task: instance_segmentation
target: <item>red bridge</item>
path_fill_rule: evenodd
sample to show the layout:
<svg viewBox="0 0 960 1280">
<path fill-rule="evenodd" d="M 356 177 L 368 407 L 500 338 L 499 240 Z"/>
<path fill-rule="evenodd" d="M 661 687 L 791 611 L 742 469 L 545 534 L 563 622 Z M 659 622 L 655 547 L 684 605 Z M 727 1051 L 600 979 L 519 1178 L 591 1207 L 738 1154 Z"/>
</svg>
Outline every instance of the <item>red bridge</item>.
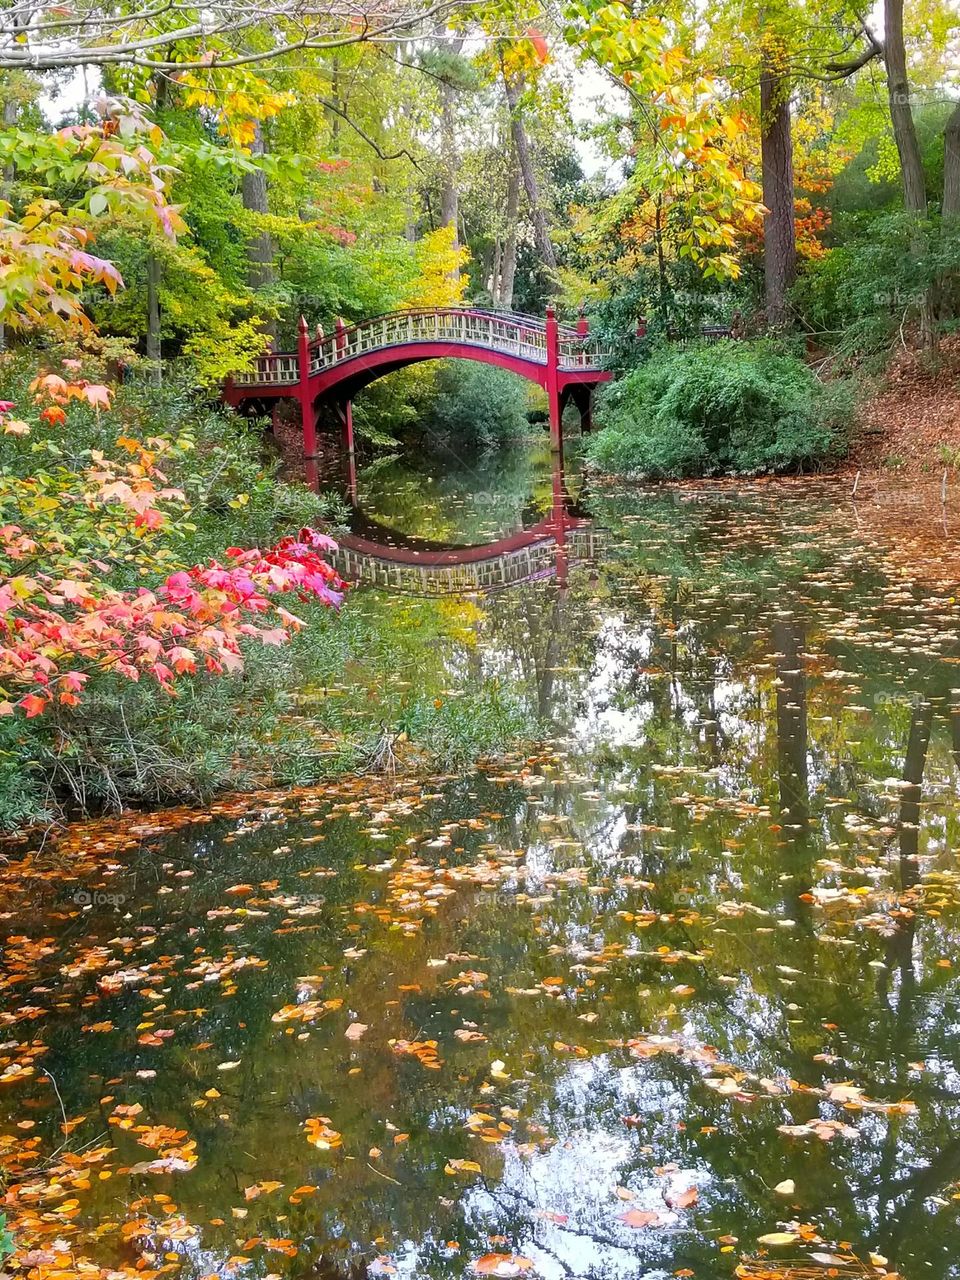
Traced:
<svg viewBox="0 0 960 1280">
<path fill-rule="evenodd" d="M 268 353 L 258 358 L 254 370 L 234 377 L 224 391 L 226 402 L 264 413 L 285 397 L 299 403 L 306 458 L 316 457 L 318 424 L 325 418 L 339 425 L 347 451 L 353 452 L 352 399 L 366 385 L 391 371 L 421 361 L 452 357 L 478 361 L 504 368 L 540 385 L 548 394 L 551 443 L 558 451 L 562 445 L 561 419 L 567 402 L 576 405 L 584 428 L 590 425 L 592 389 L 612 376 L 602 366 L 602 354 L 593 345 L 585 317 L 573 327 L 559 324 L 552 308 L 548 308 L 545 319 L 466 308 L 443 308 L 388 313 L 347 328 L 339 319 L 333 333 L 325 336 L 320 327 L 312 338 L 306 321 L 301 317 L 297 353 Z"/>
</svg>

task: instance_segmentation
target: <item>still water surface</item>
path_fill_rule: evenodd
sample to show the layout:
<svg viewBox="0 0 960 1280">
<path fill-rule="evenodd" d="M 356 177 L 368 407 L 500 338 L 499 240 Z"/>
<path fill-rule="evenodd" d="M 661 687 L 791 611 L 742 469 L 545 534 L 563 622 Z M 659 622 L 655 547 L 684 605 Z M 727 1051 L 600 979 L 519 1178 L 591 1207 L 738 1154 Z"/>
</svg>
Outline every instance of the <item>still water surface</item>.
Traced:
<svg viewBox="0 0 960 1280">
<path fill-rule="evenodd" d="M 397 782 L 361 778 L 334 792 L 282 792 L 192 815 L 160 815 L 71 831 L 51 871 L 42 854 L 4 876 L 0 906 L 0 1078 L 0 1148 L 11 1184 L 28 1165 L 16 1145 L 32 1138 L 79 1153 L 110 1145 L 59 1219 L 64 1195 L 44 1193 L 51 1232 L 105 1266 L 148 1253 L 172 1274 L 460 1277 L 480 1268 L 553 1280 L 622 1277 L 845 1274 L 960 1275 L 960 1018 L 958 886 L 960 727 L 958 611 L 949 585 L 911 582 L 881 533 L 866 532 L 843 487 L 830 484 L 700 492 L 591 491 L 573 471 L 565 486 L 593 522 L 594 560 L 475 598 L 422 599 L 417 607 L 461 614 L 458 645 L 435 648 L 438 687 L 499 680 L 545 728 L 552 745 L 464 777 Z M 364 517 L 412 538 L 467 544 L 505 537 L 548 516 L 557 493 L 546 455 L 517 451 L 492 461 L 393 462 L 360 474 L 357 495 Z"/>
</svg>

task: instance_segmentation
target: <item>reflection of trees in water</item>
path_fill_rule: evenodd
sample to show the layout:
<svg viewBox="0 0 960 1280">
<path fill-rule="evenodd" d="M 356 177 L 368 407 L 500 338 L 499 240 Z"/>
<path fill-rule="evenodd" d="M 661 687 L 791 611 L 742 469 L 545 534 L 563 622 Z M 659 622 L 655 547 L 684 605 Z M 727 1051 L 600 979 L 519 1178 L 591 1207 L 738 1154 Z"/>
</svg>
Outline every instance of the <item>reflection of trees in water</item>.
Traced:
<svg viewBox="0 0 960 1280">
<path fill-rule="evenodd" d="M 442 445 L 427 452 L 380 460 L 359 471 L 358 502 L 367 515 L 407 535 L 468 545 L 490 541 L 533 525 L 550 515 L 553 499 L 553 470 L 556 465 L 547 443 L 538 442 L 483 451 L 461 451 Z M 580 481 L 568 465 L 566 475 L 567 486 L 579 491 Z"/>
<path fill-rule="evenodd" d="M 204 991 L 205 1012 L 164 1054 L 179 1054 L 147 1091 L 150 1121 L 183 1123 L 200 1141 L 200 1164 L 177 1184 L 177 1200 L 198 1219 L 242 1199 L 244 1186 L 262 1177 L 317 1184 L 317 1195 L 281 1208 L 302 1251 L 294 1270 L 329 1280 L 361 1280 L 376 1251 L 415 1254 L 416 1275 L 459 1277 L 498 1231 L 518 1250 L 535 1241 L 570 1275 L 634 1276 L 641 1270 L 716 1272 L 716 1236 L 729 1231 L 747 1252 L 778 1216 L 810 1217 L 827 1236 L 876 1246 L 908 1274 L 952 1275 L 956 1215 L 929 1207 L 960 1175 L 960 1103 L 951 1074 L 959 1032 L 932 957 L 960 952 L 956 915 L 899 917 L 887 938 L 851 924 L 835 927 L 801 899 L 837 845 L 893 867 L 901 891 L 915 889 L 930 841 L 929 805 L 952 754 L 960 772 L 960 716 L 950 699 L 951 668 L 932 662 L 905 692 L 902 653 L 853 647 L 845 662 L 869 710 L 838 764 L 837 731 L 816 712 L 843 714 L 853 695 L 821 680 L 822 613 L 762 574 L 737 576 L 750 559 L 707 563 L 703 579 L 655 571 L 672 526 L 663 525 L 642 566 L 607 565 L 597 583 L 580 571 L 566 591 L 544 584 L 486 599 L 479 606 L 419 605 L 392 640 L 394 668 L 423 662 L 430 695 L 460 675 L 474 683 L 497 676 L 565 734 L 616 709 L 629 728 L 622 741 L 600 742 L 551 773 L 530 803 L 527 784 L 497 786 L 474 776 L 451 783 L 426 812 L 391 826 L 386 844 L 370 845 L 362 823 L 330 823 L 314 853 L 300 844 L 314 829 L 294 823 L 225 845 L 222 830 L 163 852 L 200 872 L 188 912 L 175 896 L 152 899 L 143 920 L 159 927 L 165 953 L 222 952 L 229 940 L 205 913 L 222 905 L 225 885 L 260 882 L 278 844 L 291 847 L 279 860 L 292 881 L 322 860 L 339 871 L 319 885 L 325 909 L 304 933 L 275 934 L 276 920 L 246 919 L 240 939 L 269 966 L 243 975 L 232 998 Z M 384 886 L 355 871 L 362 863 L 405 854 L 407 840 L 457 822 L 453 861 L 483 855 L 487 844 L 517 851 L 537 873 L 537 904 L 465 888 L 412 938 L 375 921 Z M 808 1093 L 730 1101 L 703 1083 L 708 1070 L 665 1053 L 639 1062 L 616 1042 L 651 1033 L 679 1036 L 760 1077 L 815 1087 L 851 1078 L 876 1100 L 917 1099 L 914 1118 L 824 1110 L 861 1126 L 859 1140 L 788 1139 L 776 1127 L 812 1118 L 821 1102 Z M 50 1065 L 77 1111 L 96 1108 L 104 1079 L 127 1075 L 143 1000 L 129 992 L 112 1004 L 117 1038 L 77 1034 L 73 1013 L 61 1010 Z M 700 1184 L 707 1228 L 630 1233 L 617 1222 L 616 1181 L 657 1199 L 664 1181 L 653 1170 L 673 1162 Z M 304 1043 L 271 1024 L 270 1014 L 293 997 L 299 974 L 324 971 L 324 996 L 343 995 L 371 1040 L 345 1049 L 341 1023 L 319 1024 Z M 464 1116 L 480 1102 L 521 1112 L 512 1144 L 537 1120 L 557 1142 L 551 1152 L 522 1159 L 465 1134 Z M 678 519 L 684 572 L 735 525 L 735 512 L 704 530 L 702 508 Z M 490 974 L 488 1001 L 452 992 L 429 962 L 453 952 Z M 307 1147 L 298 1126 L 305 1115 L 332 1115 L 355 1160 L 325 1159 Z M 445 1069 L 431 1073 L 376 1043 L 390 1036 L 439 1038 Z M 250 1202 L 243 1234 L 278 1234 L 269 1196 Z M 851 808 L 896 831 L 859 842 L 842 825 Z M 220 1079 L 189 1045 L 204 1039 L 242 1067 Z M 482 1159 L 485 1177 L 465 1185 L 442 1172 L 448 1158 Z M 895 771 L 902 780 L 895 825 L 874 783 Z M 444 640 L 443 607 L 459 618 L 457 633 L 479 629 L 482 645 Z M 170 1008 L 194 1008 L 202 999 L 168 974 Z M 554 973 L 566 979 L 561 995 L 512 996 Z M 506 1060 L 512 1084 L 483 1093 L 492 1057 Z M 452 1033 L 467 1019 L 479 1023 L 487 1043 L 462 1047 Z M 547 875 L 581 866 L 590 884 L 556 885 Z M 216 1109 L 189 1110 L 211 1082 L 224 1094 Z M 773 1201 L 771 1186 L 795 1177 L 797 1201 Z M 84 922 L 105 945 L 118 932 L 115 920 Z M 603 1156 L 602 1198 L 584 1182 Z M 346 927 L 368 954 L 344 957 Z M 539 1210 L 571 1215 L 561 1228 L 534 1217 Z M 411 1137 L 395 1154 L 386 1120 Z M 778 553 L 760 537 L 755 553 L 764 564 Z M 225 1256 L 236 1248 L 231 1228 L 215 1243 Z M 63 991 L 55 957 L 43 978 Z M 944 1069 L 917 1074 L 909 1063 L 924 1059 Z M 373 1145 L 386 1149 L 382 1164 L 362 1158 Z M 852 797 L 853 806 L 827 808 L 830 795 Z M 460 1257 L 446 1255 L 444 1239 L 460 1241 Z M 641 541 L 657 528 L 622 527 Z M 502 813 L 474 832 L 467 820 Z M 589 1048 L 584 1060 L 554 1044 Z M 607 942 L 622 949 L 597 959 Z"/>
<path fill-rule="evenodd" d="M 589 570 L 575 570 L 569 587 L 550 582 L 532 584 L 498 593 L 484 599 L 481 632 L 483 674 L 510 682 L 540 722 L 554 732 L 569 733 L 584 683 L 588 680 L 596 649 L 597 601 Z"/>
</svg>

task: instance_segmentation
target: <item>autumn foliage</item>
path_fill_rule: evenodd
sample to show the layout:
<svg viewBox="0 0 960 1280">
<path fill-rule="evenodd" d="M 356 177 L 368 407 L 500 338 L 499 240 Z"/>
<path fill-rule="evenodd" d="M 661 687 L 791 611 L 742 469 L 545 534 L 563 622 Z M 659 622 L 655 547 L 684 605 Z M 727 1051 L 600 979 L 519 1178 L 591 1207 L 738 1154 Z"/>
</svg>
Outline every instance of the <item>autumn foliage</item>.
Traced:
<svg viewBox="0 0 960 1280">
<path fill-rule="evenodd" d="M 163 461 L 175 448 L 171 441 L 156 437 L 145 443 L 121 434 L 112 453 L 92 448 L 80 469 L 35 470 L 29 477 L 0 478 L 0 714 L 36 718 L 54 706 L 77 707 L 91 678 L 110 673 L 131 681 L 149 680 L 171 696 L 180 680 L 201 671 L 214 676 L 241 670 L 245 641 L 280 646 L 303 622 L 280 601 L 312 599 L 335 608 L 341 602 L 344 585 L 323 556 L 336 544 L 322 533 L 307 527 L 266 549 L 230 547 L 222 558 L 170 570 L 164 535 L 172 518 L 183 518 L 188 509 L 183 491 L 168 483 Z M 78 401 L 97 410 L 110 408 L 111 394 L 105 385 L 71 380 L 59 373 L 46 373 L 33 380 L 34 403 L 19 417 L 10 401 L 0 405 L 0 428 L 23 448 L 50 446 L 51 440 L 36 441 L 34 431 L 69 433 L 69 407 Z M 135 587 L 116 584 L 117 570 L 133 563 L 143 582 Z"/>
</svg>

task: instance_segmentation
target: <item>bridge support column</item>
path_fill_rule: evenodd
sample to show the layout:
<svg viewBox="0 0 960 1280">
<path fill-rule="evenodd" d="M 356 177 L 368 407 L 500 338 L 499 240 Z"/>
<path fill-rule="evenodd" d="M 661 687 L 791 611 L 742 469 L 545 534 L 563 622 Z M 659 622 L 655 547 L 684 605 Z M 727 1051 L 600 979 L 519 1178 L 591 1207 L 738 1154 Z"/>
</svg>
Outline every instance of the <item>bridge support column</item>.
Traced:
<svg viewBox="0 0 960 1280">
<path fill-rule="evenodd" d="M 559 329 L 554 306 L 548 306 L 546 312 L 545 336 L 546 340 L 546 389 L 548 400 L 551 449 L 557 452 L 562 452 L 562 407 L 559 383 Z"/>
<path fill-rule="evenodd" d="M 298 380 L 297 397 L 300 407 L 304 455 L 307 460 L 315 459 L 317 455 L 316 424 L 314 405 L 309 389 L 310 367 L 310 336 L 306 318 L 301 314 L 298 335 Z"/>
<path fill-rule="evenodd" d="M 352 403 L 349 399 L 337 405 L 337 415 L 340 421 L 341 429 L 341 443 L 345 452 L 351 455 L 355 452 L 352 413 Z"/>
</svg>

